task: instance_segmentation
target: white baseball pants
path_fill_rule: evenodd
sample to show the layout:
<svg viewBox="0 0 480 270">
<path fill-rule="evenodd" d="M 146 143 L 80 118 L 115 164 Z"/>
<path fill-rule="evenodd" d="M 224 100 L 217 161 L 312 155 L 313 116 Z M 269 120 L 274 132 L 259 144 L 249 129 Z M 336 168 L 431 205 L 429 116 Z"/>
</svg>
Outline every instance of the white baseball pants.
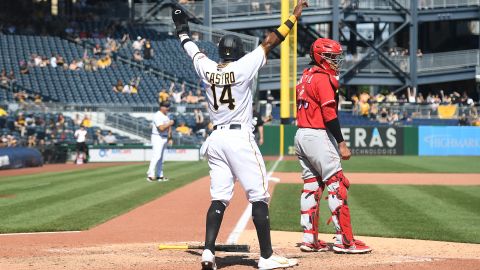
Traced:
<svg viewBox="0 0 480 270">
<path fill-rule="evenodd" d="M 268 202 L 270 196 L 268 192 L 268 182 L 264 160 L 255 141 L 252 131 L 245 128 L 239 129 L 229 129 L 227 126 L 213 131 L 202 147 L 201 154 L 207 157 L 210 169 L 211 185 L 210 187 L 211 199 L 221 201 L 227 205 L 233 196 L 234 183 L 237 178 L 245 190 L 247 198 L 250 202 L 261 201 Z"/>
<path fill-rule="evenodd" d="M 157 177 L 163 177 L 163 171 L 164 153 L 166 146 L 167 140 L 168 139 L 160 136 L 161 135 L 152 134 L 151 138 L 152 146 L 152 155 L 149 167 L 147 174 L 148 177 L 156 178 Z"/>
</svg>

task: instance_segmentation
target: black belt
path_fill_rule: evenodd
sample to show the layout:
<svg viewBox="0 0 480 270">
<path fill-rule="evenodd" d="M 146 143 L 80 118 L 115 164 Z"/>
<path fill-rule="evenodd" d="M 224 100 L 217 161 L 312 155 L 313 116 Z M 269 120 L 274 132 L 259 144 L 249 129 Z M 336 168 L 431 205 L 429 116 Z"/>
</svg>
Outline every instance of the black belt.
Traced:
<svg viewBox="0 0 480 270">
<path fill-rule="evenodd" d="M 239 124 L 230 124 L 229 129 L 235 129 L 239 130 L 241 129 L 241 125 Z M 217 130 L 218 126 L 216 124 L 213 128 L 213 130 Z"/>
</svg>

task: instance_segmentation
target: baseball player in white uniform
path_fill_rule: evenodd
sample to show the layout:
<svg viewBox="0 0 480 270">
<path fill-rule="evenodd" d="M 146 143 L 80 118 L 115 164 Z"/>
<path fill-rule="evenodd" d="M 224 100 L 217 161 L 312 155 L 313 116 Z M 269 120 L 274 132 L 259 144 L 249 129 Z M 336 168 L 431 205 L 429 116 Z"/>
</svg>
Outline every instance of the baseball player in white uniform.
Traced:
<svg viewBox="0 0 480 270">
<path fill-rule="evenodd" d="M 207 270 L 216 269 L 215 258 L 215 243 L 222 220 L 225 209 L 233 195 L 234 182 L 237 178 L 245 190 L 248 199 L 252 204 L 252 216 L 257 232 L 261 254 L 258 264 L 259 269 L 270 269 L 290 267 L 298 263 L 296 259 L 289 259 L 273 254 L 271 243 L 268 204 L 270 196 L 268 192 L 268 183 L 264 161 L 253 136 L 252 111 L 252 86 L 255 76 L 260 68 L 265 64 L 269 51 L 282 42 L 288 34 L 307 3 L 305 0 L 299 0 L 292 16 L 275 31 L 268 35 L 261 45 L 248 54 L 244 53 L 242 40 L 234 35 L 226 35 L 220 40 L 218 49 L 222 61 L 218 63 L 208 58 L 190 39 L 187 18 L 180 8 L 173 8 L 172 15 L 183 48 L 193 61 L 197 74 L 208 87 L 207 98 L 210 118 L 214 125 L 214 130 L 202 147 L 201 153 L 207 156 L 210 169 L 211 183 L 210 189 L 211 197 L 211 205 L 207 213 L 205 248 L 202 254 L 202 269 Z"/>
<path fill-rule="evenodd" d="M 152 150 L 152 156 L 148 170 L 147 175 L 147 181 L 151 182 L 160 181 L 168 181 L 168 178 L 164 177 L 163 168 L 164 157 L 164 153 L 168 139 L 171 134 L 171 127 L 174 123 L 174 121 L 169 119 L 167 115 L 169 108 L 169 104 L 165 102 L 161 102 L 159 110 L 155 114 L 152 121 L 152 132 L 151 136 Z"/>
</svg>

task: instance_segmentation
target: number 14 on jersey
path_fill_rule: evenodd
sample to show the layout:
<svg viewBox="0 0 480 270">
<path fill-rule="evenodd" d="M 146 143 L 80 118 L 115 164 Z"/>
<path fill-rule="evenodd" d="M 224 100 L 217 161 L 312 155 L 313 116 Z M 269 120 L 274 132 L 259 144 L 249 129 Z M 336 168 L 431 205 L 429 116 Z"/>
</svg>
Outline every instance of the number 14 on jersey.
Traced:
<svg viewBox="0 0 480 270">
<path fill-rule="evenodd" d="M 226 85 L 224 86 L 220 96 L 220 98 L 217 102 L 217 98 L 216 89 L 215 85 L 212 85 L 211 88 L 213 94 L 214 104 L 213 106 L 215 110 L 219 109 L 218 101 L 220 102 L 220 106 L 222 104 L 228 104 L 228 108 L 231 110 L 235 110 L 235 100 L 232 96 L 232 94 L 231 85 Z"/>
</svg>

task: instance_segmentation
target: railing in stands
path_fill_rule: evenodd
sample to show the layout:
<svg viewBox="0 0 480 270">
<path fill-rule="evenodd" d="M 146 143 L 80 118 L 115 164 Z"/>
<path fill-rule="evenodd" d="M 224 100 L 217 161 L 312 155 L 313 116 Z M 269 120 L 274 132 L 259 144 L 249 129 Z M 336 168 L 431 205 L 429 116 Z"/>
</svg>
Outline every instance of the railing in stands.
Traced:
<svg viewBox="0 0 480 270">
<path fill-rule="evenodd" d="M 263 16 L 275 14 L 271 16 L 278 16 L 281 10 L 280 2 L 276 0 L 249 0 L 241 1 L 217 0 L 212 2 L 212 19 L 234 19 L 239 16 Z M 340 0 L 340 8 L 345 10 L 352 9 L 361 9 L 390 10 L 399 7 L 386 0 Z M 434 9 L 451 8 L 475 6 L 480 6 L 480 0 L 418 0 L 418 9 Z M 332 6 L 332 0 L 310 0 L 308 9 L 305 10 L 305 13 L 316 12 L 327 10 L 331 10 Z M 202 1 L 181 5 L 198 18 L 203 19 L 204 15 L 204 3 Z M 410 0 L 397 0 L 397 3 L 404 8 L 410 8 Z"/>
<path fill-rule="evenodd" d="M 441 53 L 425 54 L 417 59 L 418 72 L 423 73 L 431 73 L 446 70 L 450 70 L 460 68 L 475 67 L 480 65 L 480 50 L 462 50 L 464 51 L 445 52 Z M 280 73 L 280 61 L 277 59 L 273 59 L 268 61 L 267 65 L 260 70 L 260 79 L 268 79 L 277 78 Z M 373 59 L 370 63 L 361 69 L 363 72 L 378 73 L 391 72 L 377 59 Z M 391 56 L 390 60 L 398 65 L 404 72 L 409 72 L 409 65 L 408 56 Z M 310 61 L 310 57 L 300 57 L 297 62 L 299 75 L 302 73 L 304 68 L 307 68 Z M 342 67 L 342 70 L 347 70 L 360 60 L 345 61 Z"/>
</svg>

